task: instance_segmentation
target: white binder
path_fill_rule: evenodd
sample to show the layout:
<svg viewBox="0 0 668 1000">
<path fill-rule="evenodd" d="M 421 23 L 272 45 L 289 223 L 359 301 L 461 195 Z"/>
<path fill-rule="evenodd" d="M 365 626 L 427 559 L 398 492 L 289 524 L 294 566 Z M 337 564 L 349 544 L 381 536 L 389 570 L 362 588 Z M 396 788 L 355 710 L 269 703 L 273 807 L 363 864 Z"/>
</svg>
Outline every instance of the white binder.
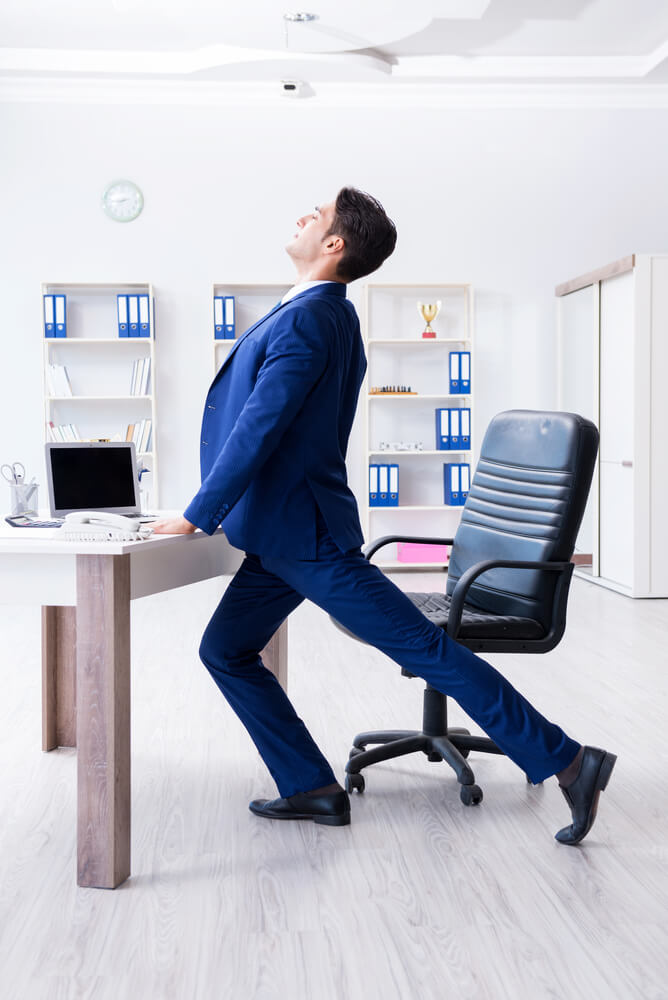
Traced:
<svg viewBox="0 0 668 1000">
<path fill-rule="evenodd" d="M 149 299 L 149 295 L 139 295 L 139 319 L 140 335 L 146 337 L 150 336 L 150 320 Z"/>
<path fill-rule="evenodd" d="M 135 295 L 128 295 L 128 314 L 129 336 L 138 336 L 139 332 L 139 307 L 138 302 L 139 296 Z"/>
</svg>

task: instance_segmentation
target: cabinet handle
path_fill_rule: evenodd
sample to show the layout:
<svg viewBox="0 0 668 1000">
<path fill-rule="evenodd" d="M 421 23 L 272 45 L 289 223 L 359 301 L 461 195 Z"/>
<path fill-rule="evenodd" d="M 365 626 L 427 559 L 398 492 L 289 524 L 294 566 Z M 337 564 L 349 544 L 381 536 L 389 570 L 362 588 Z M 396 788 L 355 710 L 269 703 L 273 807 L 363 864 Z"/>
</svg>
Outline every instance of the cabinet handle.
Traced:
<svg viewBox="0 0 668 1000">
<path fill-rule="evenodd" d="M 629 468 L 633 467 L 633 463 L 632 460 L 622 460 L 622 462 L 621 463 L 623 467 L 627 467 Z"/>
</svg>

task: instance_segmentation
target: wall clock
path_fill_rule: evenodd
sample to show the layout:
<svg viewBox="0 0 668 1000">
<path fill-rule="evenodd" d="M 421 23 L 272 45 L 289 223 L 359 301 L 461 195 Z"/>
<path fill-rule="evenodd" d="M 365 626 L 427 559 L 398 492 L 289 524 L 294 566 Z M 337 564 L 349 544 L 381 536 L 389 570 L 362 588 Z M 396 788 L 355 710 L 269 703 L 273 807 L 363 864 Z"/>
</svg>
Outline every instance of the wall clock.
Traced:
<svg viewBox="0 0 668 1000">
<path fill-rule="evenodd" d="M 136 184 L 128 180 L 117 180 L 109 184 L 102 197 L 102 205 L 105 212 L 110 219 L 119 222 L 130 222 L 137 218 L 143 209 L 144 203 L 143 194 Z"/>
</svg>

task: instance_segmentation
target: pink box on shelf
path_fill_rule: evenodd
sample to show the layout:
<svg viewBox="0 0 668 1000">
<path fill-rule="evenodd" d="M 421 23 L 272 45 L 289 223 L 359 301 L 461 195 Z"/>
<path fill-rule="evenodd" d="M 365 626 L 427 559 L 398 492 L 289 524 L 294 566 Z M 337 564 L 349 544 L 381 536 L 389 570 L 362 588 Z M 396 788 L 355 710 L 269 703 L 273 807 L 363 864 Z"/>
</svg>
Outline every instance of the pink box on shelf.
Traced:
<svg viewBox="0 0 668 1000">
<path fill-rule="evenodd" d="M 428 563 L 447 564 L 448 560 L 448 546 L 444 545 L 407 542 L 397 542 L 398 557 L 398 561 L 409 563 Z"/>
</svg>

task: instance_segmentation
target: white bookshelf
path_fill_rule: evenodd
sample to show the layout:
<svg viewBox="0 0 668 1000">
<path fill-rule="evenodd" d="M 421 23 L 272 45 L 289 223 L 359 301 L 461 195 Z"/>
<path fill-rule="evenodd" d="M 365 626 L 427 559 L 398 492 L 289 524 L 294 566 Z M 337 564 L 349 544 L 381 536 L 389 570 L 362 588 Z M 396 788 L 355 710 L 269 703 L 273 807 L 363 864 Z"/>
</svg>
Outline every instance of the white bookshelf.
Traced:
<svg viewBox="0 0 668 1000">
<path fill-rule="evenodd" d="M 213 365 L 215 374 L 224 362 L 235 341 L 255 323 L 273 309 L 292 285 L 288 283 L 267 282 L 269 283 L 214 283 L 211 302 L 211 327 L 213 342 Z M 213 299 L 217 296 L 235 296 L 235 334 L 233 338 L 216 339 L 213 315 Z"/>
<path fill-rule="evenodd" d="M 473 343 L 473 292 L 471 284 L 392 284 L 368 283 L 364 290 L 363 330 L 369 367 L 362 390 L 364 419 L 363 428 L 365 447 L 364 493 L 360 507 L 366 541 L 385 535 L 402 534 L 432 537 L 453 537 L 463 508 L 444 504 L 443 465 L 448 462 L 468 462 L 473 473 L 473 399 L 476 388 Z M 465 451 L 436 449 L 435 409 L 443 407 L 471 407 L 471 446 Z M 399 464 L 399 507 L 370 507 L 368 501 L 368 465 L 388 463 Z M 449 394 L 449 354 L 451 350 L 471 351 L 471 394 Z M 444 563 L 399 561 L 396 544 L 380 551 L 377 563 L 385 570 L 407 570 L 444 569 Z M 436 339 L 421 339 L 425 325 L 416 303 L 442 301 L 442 309 L 432 323 Z M 370 388 L 385 385 L 409 385 L 416 395 L 371 395 Z M 422 443 L 422 450 L 380 449 L 381 442 Z"/>
<path fill-rule="evenodd" d="M 45 441 L 50 421 L 56 425 L 75 424 L 82 440 L 100 439 L 125 440 L 128 426 L 150 418 L 152 427 L 150 450 L 137 452 L 138 466 L 149 469 L 141 476 L 142 504 L 145 509 L 159 508 L 156 397 L 155 330 L 154 292 L 151 283 L 62 283 L 44 282 L 40 302 L 40 329 L 43 342 L 43 388 Z M 117 294 L 149 295 L 150 337 L 118 337 Z M 47 294 L 65 294 L 67 299 L 67 337 L 46 338 L 44 330 L 43 296 Z M 135 396 L 131 392 L 133 362 L 150 357 L 149 393 Z M 55 395 L 49 390 L 48 367 L 51 363 L 66 367 L 73 395 Z"/>
</svg>

